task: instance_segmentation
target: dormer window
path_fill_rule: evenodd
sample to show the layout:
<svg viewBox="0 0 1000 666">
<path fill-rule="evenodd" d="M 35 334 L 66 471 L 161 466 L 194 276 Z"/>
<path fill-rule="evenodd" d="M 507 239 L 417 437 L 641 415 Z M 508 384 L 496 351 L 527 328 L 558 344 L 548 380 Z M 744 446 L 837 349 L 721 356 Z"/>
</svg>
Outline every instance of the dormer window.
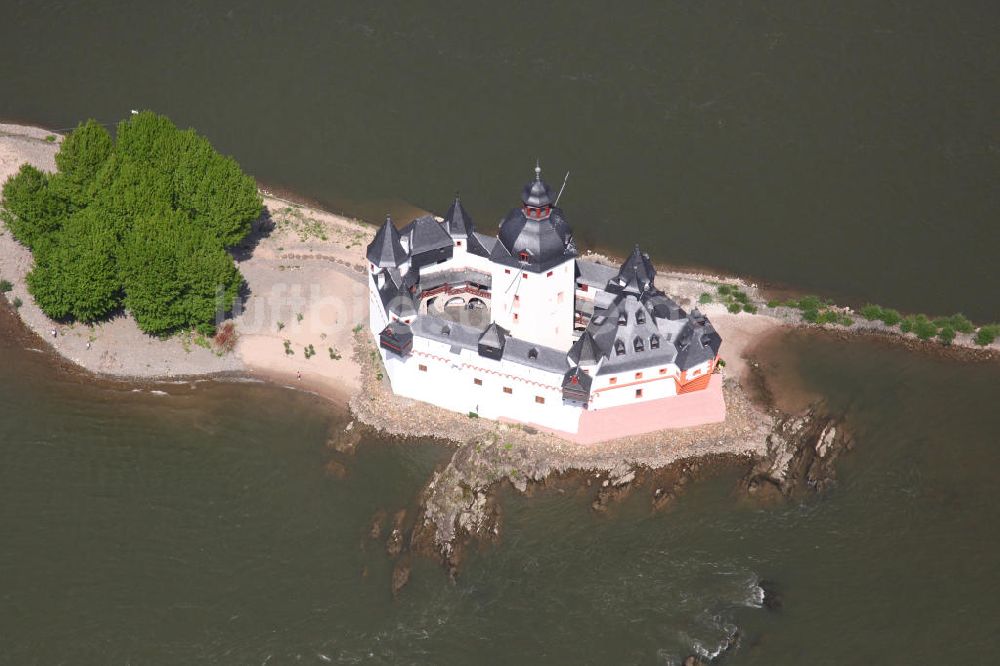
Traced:
<svg viewBox="0 0 1000 666">
<path fill-rule="evenodd" d="M 616 355 L 623 355 L 627 352 L 624 344 L 620 339 L 615 342 L 615 347 Z"/>
<path fill-rule="evenodd" d="M 652 335 L 650 338 L 650 349 L 659 349 L 660 345 L 660 339 L 658 335 Z"/>
<path fill-rule="evenodd" d="M 642 338 L 637 336 L 634 340 L 633 343 L 634 350 L 637 352 L 641 352 L 644 351 L 644 342 Z"/>
<path fill-rule="evenodd" d="M 618 318 L 618 322 L 617 322 L 619 326 L 625 326 L 627 323 L 627 317 L 626 313 L 622 312 L 621 311 Z"/>
<path fill-rule="evenodd" d="M 520 261 L 524 262 L 528 262 L 529 260 L 529 255 L 527 251 L 521 251 L 519 254 Z"/>
<path fill-rule="evenodd" d="M 636 311 L 635 317 L 636 319 L 636 323 L 641 325 L 645 323 L 646 319 L 644 311 L 640 309 Z"/>
<path fill-rule="evenodd" d="M 538 351 L 536 348 L 532 347 L 528 352 L 528 358 L 532 360 L 534 360 L 538 358 Z"/>
<path fill-rule="evenodd" d="M 444 335 L 449 336 L 451 332 L 450 326 L 446 325 L 442 327 L 441 332 Z"/>
</svg>

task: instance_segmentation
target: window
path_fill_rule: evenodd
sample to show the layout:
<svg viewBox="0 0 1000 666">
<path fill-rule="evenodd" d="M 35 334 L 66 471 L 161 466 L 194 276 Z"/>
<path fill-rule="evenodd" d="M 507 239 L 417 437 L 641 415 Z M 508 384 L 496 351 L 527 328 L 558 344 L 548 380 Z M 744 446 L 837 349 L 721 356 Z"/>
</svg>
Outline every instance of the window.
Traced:
<svg viewBox="0 0 1000 666">
<path fill-rule="evenodd" d="M 532 347 L 528 352 L 528 358 L 533 360 L 538 358 L 538 351 L 536 348 Z"/>
<path fill-rule="evenodd" d="M 546 277 L 552 277 L 554 273 L 552 272 L 554 271 L 548 271 L 546 275 Z"/>
<path fill-rule="evenodd" d="M 660 368 L 659 370 L 659 374 L 662 375 L 666 375 L 667 373 L 667 369 L 665 368 Z"/>
<path fill-rule="evenodd" d="M 503 387 L 503 393 L 508 394 L 512 394 L 512 388 L 508 387 Z"/>
<path fill-rule="evenodd" d="M 609 380 L 609 384 L 612 385 L 618 384 L 617 383 L 617 377 L 611 377 Z"/>
<path fill-rule="evenodd" d="M 637 336 L 634 340 L 633 343 L 634 350 L 637 352 L 641 352 L 644 351 L 644 343 L 642 338 Z"/>
<path fill-rule="evenodd" d="M 529 256 L 527 252 L 522 250 L 519 254 L 520 261 L 525 262 L 529 261 Z"/>
<path fill-rule="evenodd" d="M 617 322 L 618 326 L 625 326 L 627 323 L 627 316 L 625 312 L 621 312 L 619 315 Z"/>
<path fill-rule="evenodd" d="M 643 377 L 643 373 L 641 372 L 637 372 L 634 377 L 635 377 L 636 380 L 641 380 Z"/>
<path fill-rule="evenodd" d="M 535 402 L 538 404 L 544 404 L 545 402 L 545 398 L 541 396 L 535 396 Z"/>
<path fill-rule="evenodd" d="M 462 245 L 462 241 L 458 240 L 460 241 L 456 241 L 456 245 L 457 247 L 461 247 Z"/>
<path fill-rule="evenodd" d="M 615 341 L 615 347 L 616 355 L 625 355 L 626 351 L 624 343 L 620 340 Z"/>
<path fill-rule="evenodd" d="M 522 279 L 528 279 L 528 273 L 522 273 Z"/>
<path fill-rule="evenodd" d="M 659 336 L 654 334 L 650 338 L 650 349 L 659 349 L 660 345 L 660 340 Z"/>
<path fill-rule="evenodd" d="M 519 321 L 519 315 L 518 313 L 514 313 L 513 316 L 513 321 L 515 322 Z"/>
<path fill-rule="evenodd" d="M 505 269 L 505 274 L 510 274 L 511 272 L 511 270 L 509 269 Z"/>
<path fill-rule="evenodd" d="M 516 294 L 515 293 L 513 300 L 515 304 L 519 304 L 520 300 L 520 296 Z"/>
<path fill-rule="evenodd" d="M 419 371 L 424 372 L 426 372 L 428 368 L 427 367 L 427 366 L 423 364 L 419 364 L 418 367 Z"/>
<path fill-rule="evenodd" d="M 478 386 L 482 386 L 484 384 L 483 383 L 482 379 L 478 378 L 474 378 L 474 384 Z"/>
<path fill-rule="evenodd" d="M 640 309 L 636 311 L 635 317 L 636 319 L 636 323 L 641 325 L 645 323 L 646 319 L 644 311 Z"/>
<path fill-rule="evenodd" d="M 643 389 L 636 389 L 635 392 L 635 396 L 637 399 L 643 397 Z"/>
<path fill-rule="evenodd" d="M 578 286 L 580 290 L 581 291 L 586 292 L 589 290 L 589 286 L 586 284 L 579 284 Z"/>
</svg>

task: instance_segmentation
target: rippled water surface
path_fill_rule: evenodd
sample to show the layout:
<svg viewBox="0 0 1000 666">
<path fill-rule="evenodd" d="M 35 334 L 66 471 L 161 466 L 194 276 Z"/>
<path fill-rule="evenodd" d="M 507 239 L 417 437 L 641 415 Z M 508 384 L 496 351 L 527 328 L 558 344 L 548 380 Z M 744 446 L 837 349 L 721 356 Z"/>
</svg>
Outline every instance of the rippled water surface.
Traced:
<svg viewBox="0 0 1000 666">
<path fill-rule="evenodd" d="M 101 0 L 86 3 L 6 1 L 0 16 L 0 116 L 65 128 L 89 117 L 113 123 L 135 108 L 153 108 L 202 131 L 261 180 L 377 222 L 391 209 L 400 219 L 420 208 L 443 213 L 457 188 L 481 229 L 493 233 L 539 157 L 553 186 L 572 171 L 563 203 L 580 242 L 627 252 L 637 240 L 660 260 L 720 268 L 846 299 L 944 315 L 959 310 L 982 322 L 1000 318 L 1000 296 L 995 290 L 1000 130 L 1000 9 L 989 0 L 891 2 L 887 0 L 644 3 L 534 2 L 455 4 L 226 1 L 150 3 Z"/>
<path fill-rule="evenodd" d="M 648 496 L 637 494 L 606 516 L 591 513 L 586 491 L 506 496 L 503 543 L 471 555 L 456 585 L 433 563 L 416 560 L 412 581 L 395 602 L 389 591 L 391 564 L 381 545 L 364 538 L 375 510 L 407 507 L 447 450 L 431 444 L 365 441 L 353 457 L 342 458 L 324 445 L 343 420 L 317 399 L 276 387 L 208 383 L 169 387 L 165 397 L 118 386 L 96 386 L 51 369 L 47 358 L 7 341 L 0 349 L 0 555 L 0 661 L 15 663 L 258 663 L 321 662 L 412 663 L 675 663 L 693 651 L 713 652 L 738 630 L 740 641 L 725 663 L 743 664 L 979 662 L 1000 647 L 989 623 L 1000 613 L 995 556 L 1000 512 L 994 499 L 1000 420 L 995 408 L 1000 367 L 925 358 L 876 344 L 793 337 L 763 363 L 796 363 L 806 387 L 826 391 L 835 404 L 848 408 L 859 442 L 841 467 L 842 483 L 819 499 L 761 509 L 734 495 L 739 469 L 699 482 L 668 512 L 651 515 Z M 781 610 L 760 608 L 760 580 L 771 581 L 782 596 Z M 325 471 L 332 458 L 347 462 L 343 480 Z"/>
</svg>

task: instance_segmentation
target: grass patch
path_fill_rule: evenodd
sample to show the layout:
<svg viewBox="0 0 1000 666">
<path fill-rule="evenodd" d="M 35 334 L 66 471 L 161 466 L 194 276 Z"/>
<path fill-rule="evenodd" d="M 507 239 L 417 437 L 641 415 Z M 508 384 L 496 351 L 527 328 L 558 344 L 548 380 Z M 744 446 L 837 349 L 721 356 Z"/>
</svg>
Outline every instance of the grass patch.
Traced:
<svg viewBox="0 0 1000 666">
<path fill-rule="evenodd" d="M 0 281 L 0 292 L 5 293 L 10 292 L 13 288 L 13 284 L 8 280 L 4 279 Z"/>
<path fill-rule="evenodd" d="M 713 299 L 712 295 L 704 291 L 699 297 L 698 302 L 701 304 L 705 304 L 712 303 Z"/>
</svg>

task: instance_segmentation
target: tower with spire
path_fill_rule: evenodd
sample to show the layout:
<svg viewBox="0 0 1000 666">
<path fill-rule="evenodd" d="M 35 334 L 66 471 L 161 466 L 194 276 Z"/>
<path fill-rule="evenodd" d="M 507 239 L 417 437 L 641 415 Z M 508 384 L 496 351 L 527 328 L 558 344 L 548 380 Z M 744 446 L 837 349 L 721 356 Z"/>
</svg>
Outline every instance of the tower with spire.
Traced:
<svg viewBox="0 0 1000 666">
<path fill-rule="evenodd" d="M 496 253 L 492 274 L 494 287 L 493 318 L 498 324 L 511 331 L 512 335 L 553 347 L 564 347 L 572 342 L 575 284 L 575 263 L 577 252 L 570 228 L 561 209 L 557 208 L 551 189 L 541 176 L 541 166 L 536 162 L 535 177 L 522 188 L 521 205 L 510 210 L 500 223 L 498 238 L 501 252 Z"/>
</svg>

